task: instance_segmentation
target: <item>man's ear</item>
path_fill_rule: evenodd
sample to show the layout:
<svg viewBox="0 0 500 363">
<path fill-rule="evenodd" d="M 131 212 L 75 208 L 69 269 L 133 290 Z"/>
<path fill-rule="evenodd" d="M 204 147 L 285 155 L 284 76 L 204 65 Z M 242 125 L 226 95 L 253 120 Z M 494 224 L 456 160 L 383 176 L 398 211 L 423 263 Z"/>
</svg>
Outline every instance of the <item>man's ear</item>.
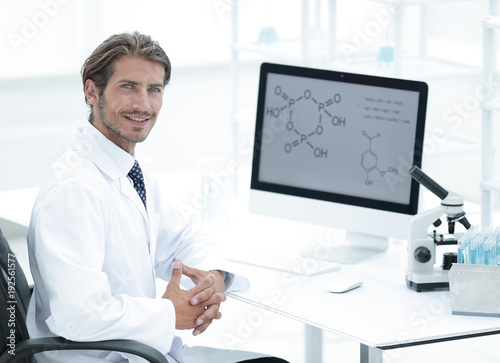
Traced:
<svg viewBox="0 0 500 363">
<path fill-rule="evenodd" d="M 84 89 L 86 98 L 91 105 L 97 105 L 98 101 L 98 90 L 93 80 L 89 79 L 87 79 L 85 83 L 85 87 Z"/>
</svg>

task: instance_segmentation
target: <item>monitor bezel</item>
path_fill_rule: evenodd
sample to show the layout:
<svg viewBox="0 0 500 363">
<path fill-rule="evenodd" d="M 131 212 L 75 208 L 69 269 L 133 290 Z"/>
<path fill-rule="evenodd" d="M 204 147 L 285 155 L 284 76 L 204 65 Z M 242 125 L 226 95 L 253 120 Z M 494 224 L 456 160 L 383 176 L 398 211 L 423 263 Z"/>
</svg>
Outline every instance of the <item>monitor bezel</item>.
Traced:
<svg viewBox="0 0 500 363">
<path fill-rule="evenodd" d="M 260 168 L 261 152 L 263 141 L 264 112 L 267 81 L 267 77 L 270 73 L 357 84 L 410 91 L 415 91 L 419 93 L 418 109 L 417 114 L 413 160 L 408 160 L 408 171 L 414 165 L 421 167 L 423 150 L 428 91 L 428 86 L 425 82 L 405 79 L 383 77 L 370 75 L 288 65 L 271 63 L 262 63 L 260 73 L 254 142 L 251 181 L 251 189 L 324 201 L 374 209 L 410 215 L 414 215 L 418 212 L 419 190 L 419 184 L 415 180 L 411 180 L 410 196 L 408 204 L 396 203 L 363 197 L 359 197 L 290 186 L 260 181 L 258 177 Z"/>
</svg>

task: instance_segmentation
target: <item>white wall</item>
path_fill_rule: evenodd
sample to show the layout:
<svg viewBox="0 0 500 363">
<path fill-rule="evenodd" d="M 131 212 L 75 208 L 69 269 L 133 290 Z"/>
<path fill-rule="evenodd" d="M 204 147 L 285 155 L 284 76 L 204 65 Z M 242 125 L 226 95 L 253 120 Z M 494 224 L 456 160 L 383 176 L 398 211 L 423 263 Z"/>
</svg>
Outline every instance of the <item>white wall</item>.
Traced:
<svg viewBox="0 0 500 363">
<path fill-rule="evenodd" d="M 229 135 L 218 139 L 218 134 L 228 129 L 229 117 L 229 20 L 226 9 L 217 9 L 215 2 L 198 0 L 193 2 L 169 1 L 26 0 L 21 2 L 1 1 L 0 6 L 0 105 L 4 115 L 0 119 L 0 162 L 11 174 L 0 179 L 0 189 L 33 186 L 39 185 L 47 168 L 64 150 L 70 129 L 86 122 L 87 114 L 79 72 L 84 60 L 97 45 L 110 35 L 117 32 L 135 30 L 150 34 L 165 48 L 173 64 L 172 80 L 166 91 L 163 110 L 155 130 L 145 144 L 139 147 L 160 171 L 194 168 L 202 154 L 215 154 L 228 153 L 220 139 L 228 140 Z M 220 141 L 214 144 L 214 137 Z"/>
</svg>

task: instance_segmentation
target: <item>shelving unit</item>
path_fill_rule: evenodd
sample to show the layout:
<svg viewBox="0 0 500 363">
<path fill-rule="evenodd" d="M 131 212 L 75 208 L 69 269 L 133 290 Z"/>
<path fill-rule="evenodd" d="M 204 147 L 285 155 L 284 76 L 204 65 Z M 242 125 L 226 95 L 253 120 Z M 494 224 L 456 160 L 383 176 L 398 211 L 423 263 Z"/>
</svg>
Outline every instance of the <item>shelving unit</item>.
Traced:
<svg viewBox="0 0 500 363">
<path fill-rule="evenodd" d="M 374 56 L 366 57 L 362 53 L 344 60 L 339 52 L 339 44 L 337 24 L 338 15 L 337 6 L 340 0 L 327 0 L 327 9 L 322 9 L 321 0 L 301 0 L 301 17 L 300 21 L 301 35 L 298 39 L 281 41 L 272 45 L 255 42 L 247 43 L 241 43 L 238 36 L 239 8 L 240 0 L 232 0 L 232 62 L 234 66 L 238 61 L 238 54 L 243 51 L 262 55 L 274 60 L 281 60 L 296 64 L 307 66 L 313 63 L 326 68 L 347 68 L 359 71 L 360 66 L 370 66 L 369 62 L 374 63 Z M 392 26 L 393 39 L 390 41 L 393 45 L 393 66 L 386 68 L 386 75 L 401 77 L 407 66 L 412 68 L 418 59 L 422 68 L 431 68 L 440 63 L 445 67 L 434 72 L 436 77 L 441 77 L 451 74 L 468 72 L 472 71 L 478 73 L 481 65 L 473 65 L 453 59 L 444 59 L 429 54 L 428 47 L 427 20 L 430 6 L 445 3 L 471 2 L 475 0 L 365 0 L 365 2 L 383 5 L 384 12 Z M 420 14 L 419 19 L 419 40 L 418 51 L 414 54 L 405 53 L 404 38 L 404 23 L 406 8 L 418 6 Z M 327 24 L 325 33 L 320 39 L 313 39 L 310 35 L 317 24 L 310 24 L 311 7 L 314 2 L 315 13 L 327 12 Z M 497 15 L 498 0 L 488 0 L 488 15 Z M 379 22 L 371 25 L 375 28 L 386 26 L 383 19 L 373 19 L 367 23 Z M 342 42 L 351 48 L 361 47 L 354 40 Z M 367 28 L 367 38 L 373 36 Z M 369 71 L 378 73 L 381 71 L 368 68 Z M 318 15 L 315 22 L 319 24 Z M 429 77 L 428 73 L 422 76 Z M 414 74 L 414 69 L 409 70 Z"/>
<path fill-rule="evenodd" d="M 483 84 L 484 88 L 482 108 L 482 171 L 480 187 L 481 189 L 481 223 L 483 227 L 492 225 L 493 203 L 493 192 L 500 192 L 500 180 L 494 180 L 494 153 L 495 149 L 493 141 L 493 114 L 500 111 L 500 98 L 496 97 L 495 91 L 496 85 L 495 83 L 497 50 L 495 31 L 500 30 L 500 17 L 486 16 L 482 22 L 483 30 Z"/>
<path fill-rule="evenodd" d="M 463 74 L 467 72 L 478 72 L 479 68 L 469 64 L 459 62 L 455 60 L 445 59 L 435 57 L 428 53 L 427 30 L 427 23 L 429 7 L 440 3 L 447 3 L 470 2 L 472 0 L 368 0 L 377 3 L 384 4 L 394 17 L 394 24 L 393 28 L 394 36 L 394 65 L 393 76 L 398 77 L 410 75 L 404 72 L 405 66 L 411 62 L 418 65 L 421 71 L 421 77 L 428 78 L 451 76 L 455 74 Z M 403 29 L 405 9 L 410 6 L 418 6 L 420 12 L 419 45 L 418 53 L 412 57 L 406 57 L 404 53 L 404 33 Z M 488 14 L 492 15 L 497 13 L 497 4 L 498 0 L 488 0 L 488 5 L 489 9 Z M 437 67 L 437 71 L 429 71 L 432 69 Z"/>
</svg>

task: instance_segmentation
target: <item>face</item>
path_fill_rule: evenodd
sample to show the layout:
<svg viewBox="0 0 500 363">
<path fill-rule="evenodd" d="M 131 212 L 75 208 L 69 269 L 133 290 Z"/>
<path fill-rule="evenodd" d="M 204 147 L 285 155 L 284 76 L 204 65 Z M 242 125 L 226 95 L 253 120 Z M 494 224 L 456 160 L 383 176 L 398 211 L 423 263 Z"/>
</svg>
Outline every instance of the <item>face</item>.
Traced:
<svg viewBox="0 0 500 363">
<path fill-rule="evenodd" d="M 107 84 L 101 97 L 92 80 L 86 80 L 85 92 L 94 109 L 94 116 L 93 125 L 98 129 L 109 139 L 124 150 L 132 154 L 136 143 L 144 141 L 154 125 L 162 105 L 163 91 L 164 68 L 160 63 L 133 56 L 123 56 L 114 62 L 114 71 Z"/>
</svg>

